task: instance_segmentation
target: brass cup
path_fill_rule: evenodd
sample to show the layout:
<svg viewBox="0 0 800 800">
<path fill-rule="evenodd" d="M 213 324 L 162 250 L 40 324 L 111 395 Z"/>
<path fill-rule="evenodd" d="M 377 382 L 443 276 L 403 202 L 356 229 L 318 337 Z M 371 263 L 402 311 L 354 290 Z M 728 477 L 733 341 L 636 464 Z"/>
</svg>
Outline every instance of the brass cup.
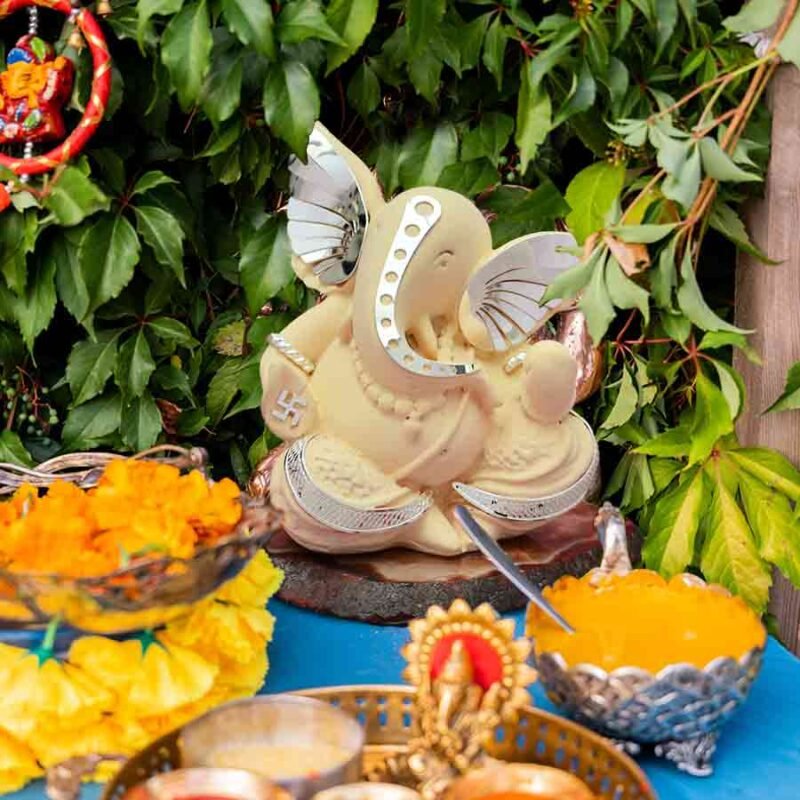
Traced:
<svg viewBox="0 0 800 800">
<path fill-rule="evenodd" d="M 312 800 L 421 800 L 421 795 L 412 789 L 393 784 L 372 782 L 359 782 L 361 783 L 348 784 L 328 789 L 316 794 Z"/>
<path fill-rule="evenodd" d="M 140 794 L 143 800 L 180 800 L 202 795 L 226 798 L 233 800 L 291 800 L 291 795 L 285 790 L 255 773 L 243 770 L 196 768 L 194 769 L 182 769 L 157 775 L 144 783 Z"/>
<path fill-rule="evenodd" d="M 531 800 L 597 800 L 582 780 L 569 773 L 552 767 L 530 764 L 498 763 L 471 772 L 452 782 L 445 793 L 445 800 L 479 800 L 494 794 L 516 792 L 529 796 Z"/>
<path fill-rule="evenodd" d="M 361 778 L 361 766 L 365 735 L 357 721 L 342 711 L 322 701 L 296 696 L 277 695 L 257 697 L 225 704 L 207 713 L 184 727 L 178 739 L 182 765 L 193 767 L 211 767 L 221 763 L 215 759 L 221 751 L 236 751 L 239 747 L 251 745 L 312 747 L 322 744 L 331 744 L 344 749 L 348 754 L 343 762 L 330 769 L 316 772 L 314 763 L 309 764 L 308 774 L 270 780 L 289 791 L 295 800 L 308 800 L 322 790 L 342 784 L 356 782 Z M 258 773 L 260 764 L 254 763 L 246 767 Z"/>
</svg>

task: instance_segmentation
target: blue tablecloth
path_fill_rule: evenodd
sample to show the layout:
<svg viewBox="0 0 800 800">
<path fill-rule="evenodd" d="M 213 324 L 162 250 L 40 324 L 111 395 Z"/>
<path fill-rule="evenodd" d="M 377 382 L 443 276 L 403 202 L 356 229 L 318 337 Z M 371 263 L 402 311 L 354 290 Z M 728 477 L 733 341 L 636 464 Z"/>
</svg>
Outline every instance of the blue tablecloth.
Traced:
<svg viewBox="0 0 800 800">
<path fill-rule="evenodd" d="M 668 764 L 652 759 L 643 759 L 642 763 L 661 800 L 800 800 L 800 662 L 774 641 L 769 642 L 763 669 L 747 703 L 724 731 L 715 758 L 715 774 L 708 778 L 694 778 L 684 775 Z M 404 663 L 399 651 L 407 636 L 406 628 L 388 628 L 324 617 L 276 602 L 270 605 L 277 618 L 275 637 L 270 649 L 271 667 L 263 692 L 281 692 L 313 687 L 349 684 L 400 683 Z M 40 782 L 13 796 L 11 800 L 37 800 L 44 795 Z M 538 707 L 553 710 L 540 689 L 534 687 L 534 698 Z M 94 787 L 88 787 L 82 795 L 87 800 L 95 800 L 100 792 Z"/>
</svg>

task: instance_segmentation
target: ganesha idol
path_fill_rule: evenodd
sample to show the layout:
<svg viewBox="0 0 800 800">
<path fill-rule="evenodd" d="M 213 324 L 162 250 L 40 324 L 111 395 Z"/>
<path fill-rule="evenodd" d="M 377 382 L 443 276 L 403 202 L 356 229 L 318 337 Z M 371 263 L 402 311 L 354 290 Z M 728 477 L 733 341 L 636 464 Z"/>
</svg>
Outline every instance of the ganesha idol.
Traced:
<svg viewBox="0 0 800 800">
<path fill-rule="evenodd" d="M 476 206 L 456 192 L 430 187 L 411 189 L 386 202 L 371 171 L 319 124 L 310 137 L 306 162 L 292 161 L 288 232 L 297 276 L 327 297 L 270 339 L 261 363 L 262 412 L 269 429 L 289 445 L 271 471 L 270 501 L 282 512 L 286 531 L 300 546 L 325 553 L 357 553 L 398 546 L 450 557 L 474 548 L 451 513 L 457 504 L 467 505 L 496 539 L 518 535 L 580 503 L 597 481 L 598 451 L 591 427 L 573 411 L 578 366 L 566 347 L 556 341 L 529 342 L 554 309 L 539 303 L 549 282 L 576 262 L 574 239 L 566 232 L 527 235 L 493 251 L 489 226 Z"/>
</svg>

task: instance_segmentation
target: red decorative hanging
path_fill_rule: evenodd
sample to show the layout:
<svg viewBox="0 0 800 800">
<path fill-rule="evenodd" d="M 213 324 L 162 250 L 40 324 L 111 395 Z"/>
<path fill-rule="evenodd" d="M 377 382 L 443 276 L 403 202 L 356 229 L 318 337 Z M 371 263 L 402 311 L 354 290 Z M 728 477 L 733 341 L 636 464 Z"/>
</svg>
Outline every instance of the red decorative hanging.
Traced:
<svg viewBox="0 0 800 800">
<path fill-rule="evenodd" d="M 71 94 L 74 77 L 74 64 L 65 56 L 56 56 L 51 46 L 32 32 L 21 38 L 8 54 L 6 69 L 0 73 L 0 143 L 23 143 L 30 149 L 33 143 L 62 139 L 66 133 L 61 111 Z M 0 165 L 21 176 L 42 174 L 75 157 L 82 151 L 102 120 L 109 97 L 111 85 L 111 60 L 106 40 L 95 17 L 86 8 L 74 8 L 68 0 L 0 0 L 0 19 L 25 8 L 40 7 L 56 10 L 68 16 L 85 39 L 93 60 L 93 78 L 90 98 L 80 122 L 61 144 L 46 153 L 18 158 L 0 154 Z"/>
</svg>

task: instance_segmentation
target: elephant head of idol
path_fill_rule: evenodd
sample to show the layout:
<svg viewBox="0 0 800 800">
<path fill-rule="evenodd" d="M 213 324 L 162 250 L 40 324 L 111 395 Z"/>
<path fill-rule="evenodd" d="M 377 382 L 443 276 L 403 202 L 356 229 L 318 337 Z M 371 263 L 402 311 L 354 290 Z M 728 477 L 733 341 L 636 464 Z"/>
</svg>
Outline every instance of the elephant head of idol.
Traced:
<svg viewBox="0 0 800 800">
<path fill-rule="evenodd" d="M 576 245 L 568 233 L 531 234 L 493 251 L 490 228 L 477 206 L 458 193 L 435 187 L 414 188 L 385 203 L 370 169 L 318 124 L 312 133 L 307 163 L 294 162 L 288 229 L 299 275 L 325 292 L 352 292 L 352 337 L 364 367 L 382 385 L 405 396 L 423 397 L 461 386 L 473 388 L 486 399 L 492 394 L 477 363 L 483 355 L 499 354 L 526 341 L 550 310 L 539 302 L 550 280 L 576 261 L 569 249 Z"/>
</svg>

